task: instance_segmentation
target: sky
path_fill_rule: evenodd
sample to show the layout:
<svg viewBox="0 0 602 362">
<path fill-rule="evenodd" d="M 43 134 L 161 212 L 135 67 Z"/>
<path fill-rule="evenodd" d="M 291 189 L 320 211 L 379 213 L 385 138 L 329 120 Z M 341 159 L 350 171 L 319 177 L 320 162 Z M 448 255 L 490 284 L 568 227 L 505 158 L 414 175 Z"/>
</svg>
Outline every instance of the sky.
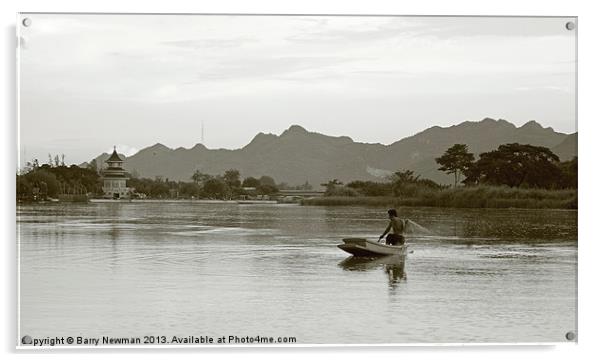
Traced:
<svg viewBox="0 0 602 362">
<path fill-rule="evenodd" d="M 433 126 L 449 126 L 469 120 L 477 121 L 487 117 L 507 120 L 519 126 L 531 120 L 564 133 L 576 132 L 575 100 L 576 31 L 564 27 L 572 18 L 436 17 L 154 15 L 21 14 L 32 21 L 28 27 L 19 24 L 19 165 L 36 158 L 45 163 L 49 154 L 65 154 L 66 164 L 85 162 L 116 147 L 127 156 L 159 142 L 173 149 L 203 143 L 209 148 L 236 149 L 248 144 L 258 132 L 279 134 L 295 123 L 309 130 L 335 136 L 347 135 L 356 141 L 389 144 Z"/>
</svg>

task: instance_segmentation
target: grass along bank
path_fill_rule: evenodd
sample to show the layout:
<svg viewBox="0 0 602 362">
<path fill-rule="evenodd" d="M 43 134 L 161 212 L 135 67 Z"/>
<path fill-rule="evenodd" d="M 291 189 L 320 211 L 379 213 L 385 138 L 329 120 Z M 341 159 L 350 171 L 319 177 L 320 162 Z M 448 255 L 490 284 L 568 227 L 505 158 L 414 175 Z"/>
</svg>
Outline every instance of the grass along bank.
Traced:
<svg viewBox="0 0 602 362">
<path fill-rule="evenodd" d="M 355 205 L 372 206 L 422 206 L 468 208 L 516 208 L 539 209 L 577 209 L 577 189 L 552 190 L 540 189 L 526 189 L 495 186 L 479 186 L 477 187 L 466 187 L 450 188 L 439 190 L 427 189 L 416 192 L 411 196 L 402 196 L 398 197 L 388 196 L 326 196 L 302 200 L 302 205 L 315 206 L 351 206 Z"/>
</svg>

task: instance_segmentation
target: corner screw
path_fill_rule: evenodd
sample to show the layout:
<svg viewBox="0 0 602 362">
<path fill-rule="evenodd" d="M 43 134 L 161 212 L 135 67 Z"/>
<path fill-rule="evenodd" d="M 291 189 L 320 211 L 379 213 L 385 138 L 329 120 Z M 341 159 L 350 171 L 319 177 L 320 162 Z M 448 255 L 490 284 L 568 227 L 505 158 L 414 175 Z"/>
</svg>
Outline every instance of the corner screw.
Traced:
<svg viewBox="0 0 602 362">
<path fill-rule="evenodd" d="M 566 29 L 569 30 L 573 30 L 575 27 L 575 23 L 573 22 L 567 22 L 565 25 Z"/>
</svg>

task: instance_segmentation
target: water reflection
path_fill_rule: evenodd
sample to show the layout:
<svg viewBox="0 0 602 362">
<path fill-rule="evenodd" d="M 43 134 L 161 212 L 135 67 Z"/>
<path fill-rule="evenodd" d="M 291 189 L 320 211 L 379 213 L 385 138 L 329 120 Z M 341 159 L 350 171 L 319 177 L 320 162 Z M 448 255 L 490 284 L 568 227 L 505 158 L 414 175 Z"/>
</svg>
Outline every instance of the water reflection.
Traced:
<svg viewBox="0 0 602 362">
<path fill-rule="evenodd" d="M 351 256 L 339 263 L 339 267 L 347 271 L 368 271 L 382 268 L 388 279 L 389 288 L 394 288 L 403 281 L 407 280 L 407 276 L 405 270 L 405 256 L 391 255 L 391 256 L 377 257 L 359 257 Z"/>
<path fill-rule="evenodd" d="M 410 263 L 399 257 L 363 258 L 347 257 L 335 244 L 348 235 L 373 239 L 383 226 L 382 208 L 348 207 L 309 207 L 293 205 L 249 205 L 182 203 L 134 203 L 21 205 L 17 209 L 20 255 L 20 329 L 31 335 L 75 335 L 79 333 L 126 335 L 157 333 L 172 335 L 238 333 L 297 336 L 299 343 L 497 342 L 533 342 L 565 340 L 566 330 L 576 330 L 576 315 L 577 213 L 558 210 L 473 210 L 425 208 L 404 208 L 401 213 L 430 232 L 409 231 Z"/>
</svg>

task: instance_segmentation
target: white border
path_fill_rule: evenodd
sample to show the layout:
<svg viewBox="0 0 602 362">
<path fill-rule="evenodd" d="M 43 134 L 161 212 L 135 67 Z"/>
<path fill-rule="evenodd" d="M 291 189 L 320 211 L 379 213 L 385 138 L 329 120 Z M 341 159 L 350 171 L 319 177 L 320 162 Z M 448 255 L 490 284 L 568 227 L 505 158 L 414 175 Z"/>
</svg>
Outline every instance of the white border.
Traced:
<svg viewBox="0 0 602 362">
<path fill-rule="evenodd" d="M 21 272 L 21 257 L 20 224 L 16 222 L 16 260 L 17 266 L 16 285 L 17 321 L 17 343 L 19 343 L 18 338 L 21 334 L 21 326 L 20 322 L 21 318 L 21 290 L 20 286 L 21 278 L 20 280 Z M 20 147 L 21 134 L 20 130 L 21 108 L 20 92 L 16 91 L 16 100 L 17 104 L 16 109 L 17 119 L 17 123 L 16 127 L 17 135 L 16 143 L 17 147 L 16 151 L 17 157 L 17 165 L 21 165 L 20 154 L 21 145 Z M 16 73 L 15 80 L 16 90 L 20 89 L 20 73 L 21 75 L 20 67 L 20 52 L 21 48 L 17 44 L 15 60 L 16 64 Z M 21 26 L 16 26 L 17 39 L 20 39 L 21 30 Z M 20 17 L 17 13 L 16 24 L 20 22 Z"/>
<path fill-rule="evenodd" d="M 494 345 L 479 345 L 468 347 L 451 346 L 432 348 L 422 346 L 401 348 L 388 345 L 376 347 L 328 347 L 321 345 L 311 351 L 342 353 L 347 358 L 358 355 L 358 351 L 383 353 L 379 358 L 400 358 L 391 354 L 401 351 L 415 357 L 426 352 L 433 354 L 446 353 L 442 358 L 462 360 L 505 360 L 519 356 L 526 357 L 534 353 L 545 354 L 545 359 L 558 360 L 593 357 L 597 351 L 600 322 L 598 281 L 600 246 L 594 218 L 599 214 L 596 204 L 600 172 L 596 170 L 599 156 L 595 152 L 600 128 L 599 87 L 602 83 L 599 66 L 602 62 L 598 37 L 600 33 L 600 14 L 594 2 L 576 1 L 549 1 L 545 2 L 508 0 L 495 2 L 472 1 L 468 0 L 399 2 L 395 1 L 322 1 L 310 0 L 293 2 L 273 1 L 223 1 L 214 3 L 175 0 L 165 1 L 127 2 L 123 0 L 107 0 L 93 3 L 70 0 L 28 1 L 5 0 L 1 4 L 5 46 L 3 65 L 5 84 L 2 101 L 5 118 L 3 125 L 5 167 L 0 186 L 5 200 L 2 218 L 5 234 L 4 266 L 6 286 L 3 305 L 6 316 L 0 339 L 4 345 L 3 352 L 14 352 L 16 299 L 10 296 L 16 291 L 15 246 L 10 244 L 15 237 L 14 172 L 16 168 L 16 146 L 14 78 L 14 40 L 9 33 L 14 32 L 15 16 L 17 11 L 65 12 L 248 13 L 290 13 L 373 14 L 478 15 L 524 15 L 579 16 L 579 122 L 580 194 L 579 207 L 579 345 L 569 343 L 551 347 L 547 345 Z M 236 355 L 240 349 L 264 360 L 272 358 L 282 360 L 282 350 L 300 353 L 286 359 L 307 358 L 303 354 L 310 349 L 294 347 L 281 348 L 241 346 L 233 349 L 219 348 L 220 351 L 229 350 Z M 81 349 L 70 349 L 76 353 L 36 353 L 32 356 L 44 355 L 48 358 L 60 360 L 82 359 L 76 354 Z M 164 360 L 166 349 L 153 349 L 154 355 L 145 356 L 145 360 Z M 94 350 L 96 354 L 85 358 L 103 358 L 105 353 L 112 353 L 103 348 Z M 226 353 L 215 353 L 216 348 L 201 349 L 218 358 L 228 357 Z M 195 357 L 181 353 L 187 349 L 168 350 L 180 357 Z M 131 353 L 125 353 L 120 356 L 131 359 Z"/>
<path fill-rule="evenodd" d="M 143 349 L 150 350 L 154 349 L 193 348 L 285 348 L 294 346 L 299 348 L 326 347 L 399 347 L 450 346 L 551 346 L 575 343 L 571 341 L 549 342 L 488 343 L 484 342 L 471 343 L 465 342 L 454 343 L 446 342 L 404 343 L 406 342 L 374 344 L 364 343 L 354 343 L 346 344 L 340 343 L 306 344 L 302 343 L 288 344 L 283 343 L 263 344 L 246 343 L 242 344 L 155 344 L 130 345 L 126 344 L 86 346 L 73 345 L 37 346 L 20 345 L 19 341 L 22 335 L 20 321 L 20 255 L 21 249 L 19 229 L 20 224 L 17 224 L 17 324 L 17 344 L 16 349 L 21 350 L 76 349 L 86 349 L 90 350 L 103 349 Z M 17 165 L 21 164 L 19 160 L 20 156 L 20 95 L 17 91 Z M 22 21 L 29 16 L 40 14 L 51 14 L 38 12 L 20 12 L 17 16 L 16 22 L 17 37 L 20 39 Z M 260 14 L 256 13 L 250 14 L 231 13 L 227 15 L 246 16 L 265 16 L 286 17 L 292 14 Z M 20 85 L 20 65 L 19 61 L 21 48 L 19 46 L 16 53 L 17 89 Z M 387 17 L 393 16 L 391 15 L 375 14 L 357 15 L 358 16 Z M 205 13 L 192 15 L 205 16 L 223 15 L 220 13 Z M 159 13 L 143 13 L 135 14 L 129 13 L 129 15 L 143 16 L 148 15 L 156 15 Z M 97 13 L 55 13 L 56 15 L 69 14 L 84 15 Z M 318 14 L 324 16 L 342 17 L 347 15 L 333 14 Z M 102 13 L 108 16 L 119 15 L 124 13 Z M 392 15 L 401 17 L 416 17 L 413 15 Z M 183 14 L 167 13 L 166 16 L 177 16 Z M 567 19 L 571 16 L 559 16 L 560 19 Z M 578 27 L 577 17 L 575 18 L 576 32 Z M 305 16 L 309 14 L 295 14 L 295 16 Z M 485 15 L 478 15 L 477 17 L 493 17 Z M 501 16 L 511 18 L 514 16 Z"/>
</svg>

